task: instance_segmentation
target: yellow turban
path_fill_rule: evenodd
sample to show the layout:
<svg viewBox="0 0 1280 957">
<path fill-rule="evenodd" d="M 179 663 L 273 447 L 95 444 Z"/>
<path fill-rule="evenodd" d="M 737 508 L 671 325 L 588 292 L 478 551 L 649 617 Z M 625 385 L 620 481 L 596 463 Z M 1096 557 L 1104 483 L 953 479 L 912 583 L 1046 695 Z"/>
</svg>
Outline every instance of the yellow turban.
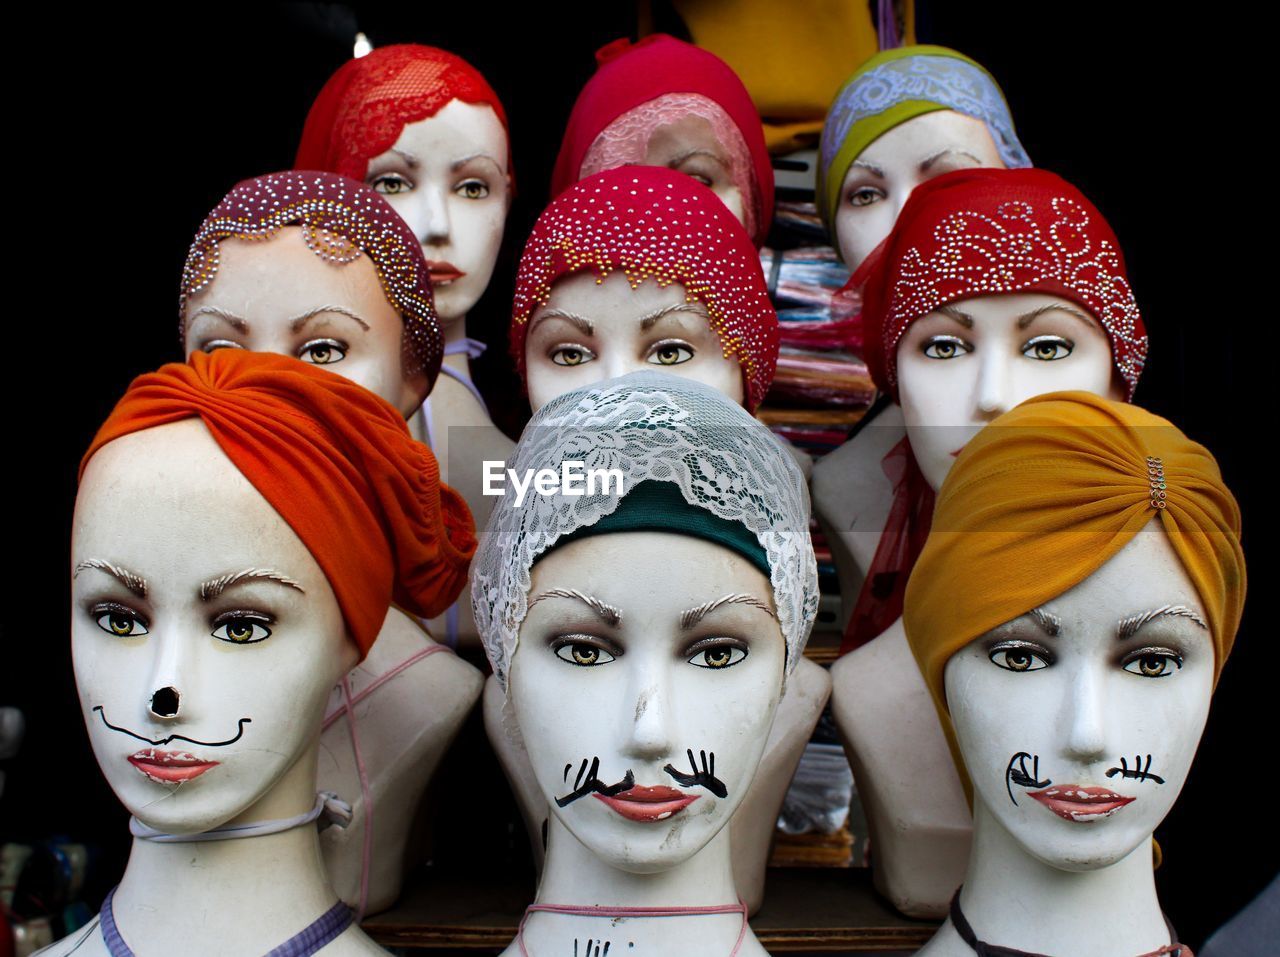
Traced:
<svg viewBox="0 0 1280 957">
<path fill-rule="evenodd" d="M 979 636 L 1060 595 L 1086 579 L 1126 545 L 1150 520 L 1159 520 L 1204 606 L 1215 651 L 1215 681 L 1229 653 L 1239 624 L 1246 588 L 1238 507 L 1211 454 L 1169 422 L 1132 405 L 1081 392 L 1059 392 L 1030 399 L 993 422 L 974 437 L 961 453 L 938 494 L 930 536 L 911 576 L 905 595 L 904 622 L 907 638 L 955 748 L 945 700 L 944 669 L 950 657 Z"/>
</svg>

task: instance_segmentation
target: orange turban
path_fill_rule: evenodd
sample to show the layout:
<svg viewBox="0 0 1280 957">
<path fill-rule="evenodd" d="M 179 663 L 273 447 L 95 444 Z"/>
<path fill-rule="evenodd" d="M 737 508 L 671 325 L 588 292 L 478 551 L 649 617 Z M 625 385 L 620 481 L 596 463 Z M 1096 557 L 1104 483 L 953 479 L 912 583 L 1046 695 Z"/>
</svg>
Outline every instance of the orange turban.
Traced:
<svg viewBox="0 0 1280 957">
<path fill-rule="evenodd" d="M 476 544 L 474 521 L 462 497 L 440 481 L 436 460 L 428 448 L 412 439 L 399 411 L 356 383 L 288 356 L 222 348 L 211 353 L 194 352 L 187 364 L 172 363 L 135 379 L 98 432 L 82 460 L 80 475 L 96 451 L 123 435 L 198 416 L 230 460 L 292 528 L 317 561 L 333 589 L 350 634 L 364 656 L 377 637 L 392 601 L 413 613 L 429 618 L 443 612 L 461 592 Z"/>
<path fill-rule="evenodd" d="M 951 656 L 979 636 L 1060 595 L 1092 575 L 1157 516 L 1204 606 L 1215 651 L 1215 681 L 1229 653 L 1240 621 L 1246 587 L 1239 510 L 1211 454 L 1168 421 L 1136 407 L 1082 392 L 1060 392 L 1033 397 L 988 425 L 964 448 L 939 492 L 929 539 L 912 573 L 905 595 L 904 622 L 907 638 L 950 734 L 944 690 L 944 667 Z"/>
</svg>

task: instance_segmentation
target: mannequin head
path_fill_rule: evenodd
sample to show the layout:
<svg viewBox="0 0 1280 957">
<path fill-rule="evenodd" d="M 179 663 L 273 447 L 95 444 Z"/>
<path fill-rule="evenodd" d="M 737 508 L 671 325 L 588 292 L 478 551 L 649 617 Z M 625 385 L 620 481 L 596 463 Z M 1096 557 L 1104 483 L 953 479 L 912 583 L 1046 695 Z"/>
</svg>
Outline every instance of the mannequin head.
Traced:
<svg viewBox="0 0 1280 957">
<path fill-rule="evenodd" d="M 636 43 L 620 38 L 597 51 L 598 70 L 580 93 L 570 117 L 553 176 L 552 196 L 561 194 L 574 183 L 606 170 L 626 166 L 659 166 L 688 175 L 712 190 L 760 246 L 768 233 L 773 208 L 773 176 L 761 124 L 748 92 L 732 69 L 712 53 L 664 34 L 653 34 Z"/>
<path fill-rule="evenodd" d="M 837 95 L 828 112 L 821 140 L 817 190 L 818 209 L 846 264 L 855 270 L 888 234 L 911 191 L 920 184 L 947 172 L 972 167 L 1022 168 L 1031 165 L 1018 139 L 999 85 L 982 67 L 955 51 L 938 46 L 909 46 L 881 52 L 857 70 Z"/>
<path fill-rule="evenodd" d="M 529 609 L 511 665 L 510 702 L 550 811 L 589 849 L 615 867 L 640 873 L 661 870 L 687 860 L 709 842 L 737 809 L 755 773 L 781 692 L 786 657 L 768 578 L 745 558 L 721 545 L 686 535 L 641 531 L 592 536 L 554 550 L 533 567 Z M 715 606 L 695 622 L 689 611 Z M 604 789 L 582 791 L 590 776 Z"/>
<path fill-rule="evenodd" d="M 948 705 L 977 802 L 1034 858 L 1065 870 L 1084 870 L 1111 865 L 1145 843 L 1171 808 L 1187 776 L 1207 718 L 1214 677 L 1214 650 L 1198 595 L 1159 523 L 1151 523 L 1085 581 L 1020 617 L 985 633 L 951 658 L 944 671 Z"/>
<path fill-rule="evenodd" d="M 297 167 L 330 170 L 366 182 L 385 197 L 410 226 L 429 262 L 438 311 L 446 327 L 459 323 L 476 304 L 492 276 L 514 187 L 506 118 L 501 103 L 481 74 L 459 57 L 433 47 L 403 44 L 377 48 L 366 56 L 347 62 L 326 84 L 309 113 L 296 160 Z"/>
<path fill-rule="evenodd" d="M 422 616 L 440 612 L 460 592 L 475 539 L 469 513 L 455 492 L 439 484 L 430 451 L 412 440 L 398 412 L 364 388 L 314 366 L 272 354 L 223 349 L 136 378 L 83 457 L 72 543 L 73 655 L 84 716 L 96 755 L 114 791 L 137 818 L 158 830 L 194 834 L 248 814 L 315 747 L 328 694 L 374 643 L 392 600 Z"/>
<path fill-rule="evenodd" d="M 937 490 L 959 452 L 979 429 L 1026 398 L 1056 390 L 1082 390 L 1117 399 L 1130 397 L 1145 359 L 1147 341 L 1116 238 L 1099 212 L 1074 187 L 1047 171 L 978 169 L 941 175 L 918 188 L 904 207 L 890 238 L 862 265 L 849 284 L 863 289 L 867 362 L 877 384 L 902 404 L 913 455 L 930 485 Z"/>
<path fill-rule="evenodd" d="M 280 353 L 320 365 L 365 387 L 409 416 L 418 408 L 433 384 L 441 359 L 443 340 L 433 304 L 427 265 L 417 244 L 394 212 L 369 188 L 332 174 L 292 172 L 261 177 L 238 184 L 207 217 L 193 243 L 184 274 L 180 307 L 181 328 L 185 353 L 231 348 Z"/>
<path fill-rule="evenodd" d="M 226 457 L 200 420 L 185 420 L 123 437 L 103 448 L 87 466 L 80 489 L 72 537 L 72 649 L 81 705 L 96 758 L 116 795 L 135 817 L 160 830 L 187 834 L 216 828 L 249 811 L 315 742 L 329 692 L 360 657 L 326 577 L 299 537 Z"/>
<path fill-rule="evenodd" d="M 609 170 L 574 185 L 550 205 L 537 222 L 521 257 L 512 322 L 512 351 L 523 374 L 534 410 L 559 394 L 629 372 L 656 369 L 703 382 L 754 409 L 772 381 L 778 350 L 777 317 L 769 300 L 757 254 L 745 232 L 708 189 L 688 178 L 655 168 L 633 167 Z"/>
<path fill-rule="evenodd" d="M 1238 510 L 1210 454 L 1165 421 L 1133 406 L 1081 392 L 1060 392 L 1030 399 L 982 431 L 959 456 L 938 497 L 930 537 L 907 585 L 904 620 L 908 641 L 934 697 L 984 819 L 1007 831 L 1028 855 L 1068 871 L 1110 866 L 1144 844 L 1168 811 L 1184 782 L 1203 729 L 1214 685 L 1233 644 L 1244 599 L 1245 577 Z M 948 587 L 961 577 L 973 587 Z"/>
<path fill-rule="evenodd" d="M 642 874 L 676 866 L 707 845 L 738 806 L 757 768 L 789 668 L 798 662 L 816 611 L 816 567 L 808 534 L 808 497 L 796 464 L 743 408 L 703 384 L 660 373 L 637 373 L 557 397 L 533 415 L 510 463 L 516 475 L 579 460 L 585 469 L 616 468 L 622 481 L 601 494 L 531 494 L 517 506 L 508 485 L 507 499 L 496 504 L 472 570 L 472 603 L 485 647 L 553 815 L 590 850 L 614 867 Z"/>
</svg>

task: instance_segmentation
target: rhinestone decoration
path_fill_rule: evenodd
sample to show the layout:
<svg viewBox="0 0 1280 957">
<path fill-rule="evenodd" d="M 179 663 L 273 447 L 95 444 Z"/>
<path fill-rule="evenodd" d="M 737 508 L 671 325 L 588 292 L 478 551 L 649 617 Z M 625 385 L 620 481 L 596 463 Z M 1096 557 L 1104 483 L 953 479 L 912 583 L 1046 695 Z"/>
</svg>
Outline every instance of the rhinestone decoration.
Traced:
<svg viewBox="0 0 1280 957">
<path fill-rule="evenodd" d="M 185 317 L 188 300 L 213 282 L 219 267 L 219 242 L 231 237 L 249 242 L 268 240 L 284 227 L 300 225 L 307 246 L 324 261 L 341 265 L 368 255 L 387 299 L 405 323 L 404 354 L 406 377 L 425 371 L 433 382 L 443 357 L 443 333 L 434 306 L 427 263 L 413 231 L 378 193 L 364 184 L 335 174 L 309 171 L 287 171 L 258 177 L 238 183 L 206 218 L 192 242 L 183 270 L 179 302 L 180 338 L 185 335 Z"/>
<path fill-rule="evenodd" d="M 1074 299 L 1084 306 L 1106 331 L 1111 343 L 1114 364 L 1127 385 L 1131 397 L 1145 362 L 1149 342 L 1125 272 L 1122 255 L 1100 214 L 1070 196 L 1058 195 L 987 202 L 991 192 L 976 192 L 970 208 L 944 215 L 931 230 L 931 243 L 911 246 L 897 261 L 885 311 L 885 357 L 895 357 L 898 343 L 910 323 L 948 303 L 982 295 L 1037 290 Z M 896 389 L 896 361 L 886 361 L 888 381 Z M 1011 177 L 1022 171 L 985 171 Z"/>
<path fill-rule="evenodd" d="M 1162 460 L 1157 457 L 1147 456 L 1147 470 L 1150 489 L 1151 506 L 1158 509 L 1163 509 L 1167 507 L 1167 484 L 1164 473 Z"/>
<path fill-rule="evenodd" d="M 772 382 L 779 350 L 778 319 L 768 295 L 758 253 L 745 229 L 711 190 L 687 176 L 661 167 L 619 167 L 580 181 L 554 200 L 537 221 L 521 257 L 512 312 L 511 353 L 524 376 L 524 341 L 529 319 L 550 297 L 552 284 L 563 276 L 592 269 L 601 280 L 620 269 L 634 288 L 651 277 L 663 286 L 680 282 L 689 301 L 703 304 L 726 357 L 736 356 L 743 369 L 749 410 L 756 408 Z"/>
</svg>

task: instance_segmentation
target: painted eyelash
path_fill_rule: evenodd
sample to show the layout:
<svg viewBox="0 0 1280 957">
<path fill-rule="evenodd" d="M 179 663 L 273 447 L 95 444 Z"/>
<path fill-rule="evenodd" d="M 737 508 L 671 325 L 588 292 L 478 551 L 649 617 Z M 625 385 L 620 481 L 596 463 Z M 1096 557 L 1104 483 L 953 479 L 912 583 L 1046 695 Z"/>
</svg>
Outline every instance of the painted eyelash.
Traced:
<svg viewBox="0 0 1280 957">
<path fill-rule="evenodd" d="M 1151 646 L 1132 651 L 1125 655 L 1121 661 L 1122 666 L 1138 660 L 1143 657 L 1150 655 L 1169 658 L 1173 661 L 1179 670 L 1183 667 L 1184 659 L 1180 653 L 1171 648 L 1158 646 Z"/>
<path fill-rule="evenodd" d="M 1045 660 L 1047 666 L 1056 663 L 1056 656 L 1049 649 L 1042 645 L 1022 639 L 1007 639 L 992 644 L 987 650 L 988 657 L 1000 652 L 1021 650 L 1032 652 Z"/>
<path fill-rule="evenodd" d="M 138 621 L 145 627 L 149 627 L 150 623 L 149 618 L 139 611 L 121 603 L 113 601 L 99 601 L 88 606 L 87 610 L 88 614 L 96 618 L 106 613 L 115 613 Z"/>
<path fill-rule="evenodd" d="M 248 620 L 265 625 L 271 625 L 276 623 L 275 615 L 251 609 L 236 609 L 219 613 L 212 622 L 215 627 L 226 622 L 239 619 Z"/>
</svg>

